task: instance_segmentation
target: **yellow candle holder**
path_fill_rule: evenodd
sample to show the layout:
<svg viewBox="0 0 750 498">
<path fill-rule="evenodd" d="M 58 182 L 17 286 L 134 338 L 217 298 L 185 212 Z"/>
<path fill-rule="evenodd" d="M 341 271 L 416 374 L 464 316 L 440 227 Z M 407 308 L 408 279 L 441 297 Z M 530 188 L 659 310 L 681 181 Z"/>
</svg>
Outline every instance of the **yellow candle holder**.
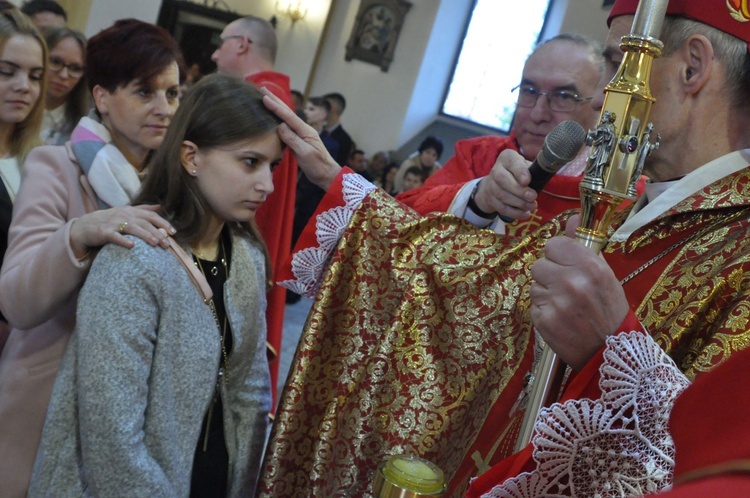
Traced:
<svg viewBox="0 0 750 498">
<path fill-rule="evenodd" d="M 442 470 L 432 463 L 413 455 L 393 455 L 380 465 L 374 480 L 373 493 L 376 498 L 429 498 L 442 496 L 446 490 L 445 478 Z"/>
</svg>

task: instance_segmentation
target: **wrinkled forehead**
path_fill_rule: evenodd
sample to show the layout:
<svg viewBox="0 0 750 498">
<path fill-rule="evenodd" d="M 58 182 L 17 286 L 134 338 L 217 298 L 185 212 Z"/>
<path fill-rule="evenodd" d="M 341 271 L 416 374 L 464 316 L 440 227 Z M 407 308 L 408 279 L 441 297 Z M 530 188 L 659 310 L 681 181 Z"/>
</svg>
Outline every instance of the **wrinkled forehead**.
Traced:
<svg viewBox="0 0 750 498">
<path fill-rule="evenodd" d="M 593 88 L 597 85 L 600 75 L 600 62 L 597 58 L 589 49 L 574 43 L 566 41 L 556 41 L 542 45 L 528 58 L 523 70 L 521 83 L 530 84 L 542 91 L 547 91 L 559 89 L 570 89 L 579 90 Z"/>
</svg>

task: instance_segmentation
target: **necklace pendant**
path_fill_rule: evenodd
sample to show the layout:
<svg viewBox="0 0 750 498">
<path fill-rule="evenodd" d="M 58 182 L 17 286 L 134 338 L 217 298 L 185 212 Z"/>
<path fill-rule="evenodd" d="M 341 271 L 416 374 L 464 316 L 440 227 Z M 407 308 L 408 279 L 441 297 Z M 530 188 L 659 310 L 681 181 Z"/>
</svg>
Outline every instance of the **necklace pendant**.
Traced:
<svg viewBox="0 0 750 498">
<path fill-rule="evenodd" d="M 213 266 L 210 270 L 210 272 L 213 276 L 217 276 L 218 274 L 218 268 L 217 266 Z"/>
<path fill-rule="evenodd" d="M 218 378 L 221 379 L 224 377 L 225 372 L 223 367 L 219 369 L 218 374 Z"/>
</svg>

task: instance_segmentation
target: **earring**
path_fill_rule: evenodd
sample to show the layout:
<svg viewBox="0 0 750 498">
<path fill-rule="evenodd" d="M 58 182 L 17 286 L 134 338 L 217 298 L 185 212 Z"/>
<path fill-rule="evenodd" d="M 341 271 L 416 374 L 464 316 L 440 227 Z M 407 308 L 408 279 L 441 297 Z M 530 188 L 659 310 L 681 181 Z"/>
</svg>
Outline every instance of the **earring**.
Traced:
<svg viewBox="0 0 750 498">
<path fill-rule="evenodd" d="M 197 171 L 196 169 L 192 169 L 191 173 L 190 171 L 191 176 L 197 176 Z"/>
</svg>

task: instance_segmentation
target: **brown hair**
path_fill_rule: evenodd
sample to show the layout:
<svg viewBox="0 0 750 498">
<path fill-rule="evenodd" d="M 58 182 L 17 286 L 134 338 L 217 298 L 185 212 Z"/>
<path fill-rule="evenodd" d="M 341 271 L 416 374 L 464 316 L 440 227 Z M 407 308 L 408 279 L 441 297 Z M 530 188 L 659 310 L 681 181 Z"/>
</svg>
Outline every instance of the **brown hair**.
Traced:
<svg viewBox="0 0 750 498">
<path fill-rule="evenodd" d="M 193 86 L 175 114 L 162 143 L 150 161 L 148 167 L 149 174 L 143 185 L 140 195 L 132 204 L 151 203 L 159 204 L 177 231 L 175 238 L 179 243 L 191 243 L 197 241 L 205 234 L 210 210 L 207 202 L 194 180 L 182 166 L 180 157 L 183 141 L 187 140 L 194 143 L 201 149 L 207 150 L 262 136 L 276 129 L 281 120 L 263 105 L 261 92 L 255 87 L 231 76 L 214 74 L 203 78 Z M 267 277 L 270 278 L 271 266 L 265 245 L 255 223 L 251 222 L 240 225 L 262 245 L 266 258 Z"/>
<path fill-rule="evenodd" d="M 182 80 L 185 74 L 181 51 L 175 39 L 163 28 L 135 19 L 126 19 L 115 22 L 113 26 L 100 32 L 88 41 L 85 64 L 85 75 L 90 92 L 97 85 L 111 93 L 133 81 L 147 82 L 164 71 L 172 62 L 177 62 Z"/>
<path fill-rule="evenodd" d="M 41 143 L 39 137 L 44 109 L 44 96 L 46 92 L 47 48 L 44 39 L 28 17 L 15 8 L 0 11 L 0 50 L 2 50 L 9 39 L 17 35 L 29 37 L 37 41 L 42 49 L 42 62 L 43 72 L 40 84 L 40 94 L 28 115 L 23 121 L 15 125 L 10 141 L 10 153 L 19 158 L 19 163 L 21 163 L 30 150 Z"/>
</svg>

